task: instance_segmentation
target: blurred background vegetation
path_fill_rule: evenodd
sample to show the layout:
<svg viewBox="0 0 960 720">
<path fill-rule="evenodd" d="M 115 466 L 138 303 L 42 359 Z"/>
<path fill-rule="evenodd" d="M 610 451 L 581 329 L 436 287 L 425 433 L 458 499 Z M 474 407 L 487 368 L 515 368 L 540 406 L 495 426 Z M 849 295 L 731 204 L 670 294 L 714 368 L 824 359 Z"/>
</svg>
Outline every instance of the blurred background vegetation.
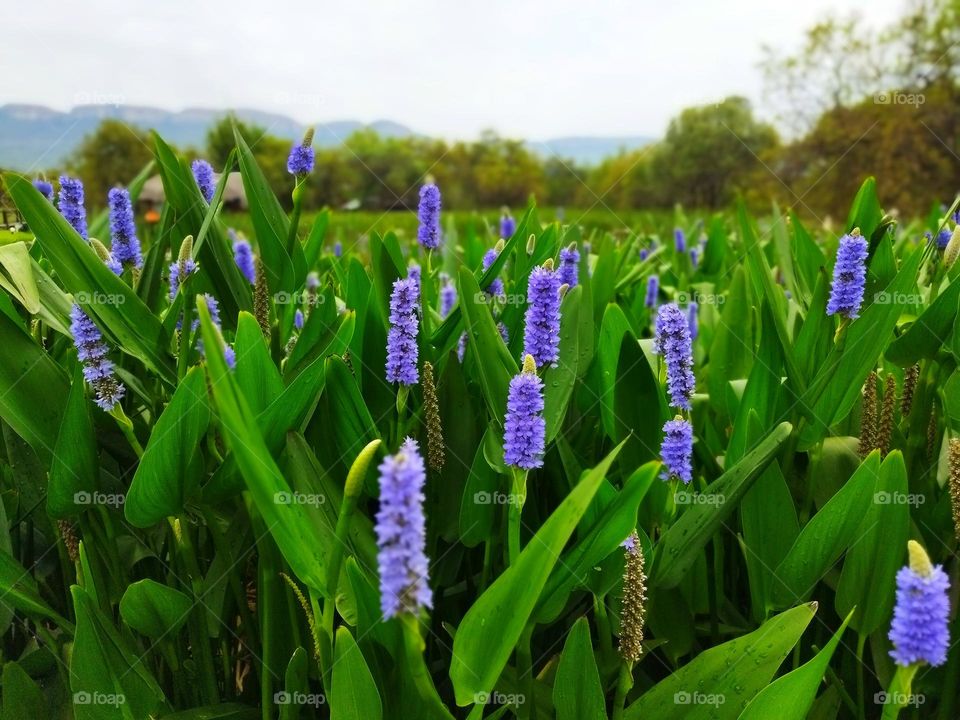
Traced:
<svg viewBox="0 0 960 720">
<path fill-rule="evenodd" d="M 903 215 L 923 215 L 941 201 L 949 201 L 960 188 L 960 116 L 955 110 L 960 90 L 960 0 L 911 0 L 898 20 L 884 29 L 868 31 L 859 17 L 827 18 L 804 32 L 799 50 L 792 55 L 764 47 L 760 67 L 765 80 L 766 102 L 776 112 L 770 122 L 759 119 L 749 101 L 739 96 L 685 110 L 673 119 L 661 141 L 586 168 L 562 157 L 537 155 L 520 141 L 487 133 L 473 142 L 451 142 L 423 137 L 383 137 L 370 130 L 355 132 L 339 147 L 319 148 L 307 206 L 374 212 L 356 225 L 376 224 L 378 212 L 416 208 L 418 187 L 428 177 L 440 185 L 446 210 L 521 208 L 533 194 L 541 207 L 552 208 L 560 216 L 599 213 L 615 225 L 626 210 L 671 208 L 676 204 L 702 210 L 723 208 L 740 195 L 752 206 L 767 208 L 772 199 L 811 220 L 840 219 L 865 175 L 877 176 L 884 206 Z M 81 145 L 63 168 L 47 168 L 48 177 L 65 170 L 84 178 L 90 205 L 100 205 L 111 185 L 132 178 L 150 158 L 151 140 L 145 130 L 107 119 Z M 263 127 L 238 123 L 279 197 L 288 200 L 293 181 L 284 168 L 290 142 L 270 135 Z M 182 148 L 189 154 L 208 158 L 219 172 L 232 145 L 232 117 L 226 116 L 210 128 L 204 148 Z"/>
</svg>

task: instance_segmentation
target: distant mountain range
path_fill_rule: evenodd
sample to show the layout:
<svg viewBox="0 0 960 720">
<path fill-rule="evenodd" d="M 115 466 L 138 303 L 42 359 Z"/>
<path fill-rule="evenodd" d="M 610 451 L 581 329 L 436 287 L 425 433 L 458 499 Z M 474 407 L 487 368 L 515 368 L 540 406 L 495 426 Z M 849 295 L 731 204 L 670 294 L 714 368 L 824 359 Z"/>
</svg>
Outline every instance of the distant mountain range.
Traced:
<svg viewBox="0 0 960 720">
<path fill-rule="evenodd" d="M 0 167 L 26 171 L 57 167 L 75 150 L 85 135 L 90 134 L 104 118 L 112 118 L 147 129 L 155 129 L 168 141 L 180 147 L 202 147 L 209 126 L 227 111 L 207 109 L 188 109 L 176 112 L 156 108 L 125 105 L 81 105 L 65 113 L 38 105 L 8 104 L 0 107 Z M 527 143 L 532 150 L 544 156 L 555 155 L 583 164 L 591 165 L 622 150 L 631 150 L 653 142 L 655 138 L 639 137 L 569 137 Z M 370 128 L 384 136 L 403 137 L 418 135 L 412 129 L 393 121 L 381 120 L 366 124 L 354 119 L 315 124 L 315 141 L 316 146 L 336 146 L 357 129 Z M 292 140 L 301 138 L 306 126 L 286 116 L 255 110 L 241 109 L 233 112 L 241 119 L 267 128 L 271 134 Z"/>
</svg>

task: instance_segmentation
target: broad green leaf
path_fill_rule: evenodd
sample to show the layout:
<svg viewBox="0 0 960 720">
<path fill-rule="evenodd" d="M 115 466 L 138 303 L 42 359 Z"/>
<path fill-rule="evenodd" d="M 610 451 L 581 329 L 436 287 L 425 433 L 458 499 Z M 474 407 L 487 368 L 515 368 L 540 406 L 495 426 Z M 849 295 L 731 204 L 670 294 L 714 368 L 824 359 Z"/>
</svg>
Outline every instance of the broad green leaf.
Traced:
<svg viewBox="0 0 960 720">
<path fill-rule="evenodd" d="M 550 443 L 561 429 L 575 381 L 580 371 L 579 362 L 581 351 L 579 347 L 580 337 L 579 327 L 580 323 L 582 288 L 576 287 L 565 295 L 561 304 L 560 343 L 558 363 L 556 367 L 549 367 L 544 374 L 544 398 L 545 406 L 543 414 L 546 421 L 546 442 Z"/>
<path fill-rule="evenodd" d="M 912 323 L 903 335 L 894 340 L 884 352 L 886 359 L 903 367 L 907 367 L 924 359 L 933 359 L 946 343 L 954 326 L 958 313 L 958 303 L 960 303 L 960 281 L 954 280 Z M 889 301 L 896 302 L 897 298 L 889 297 Z"/>
<path fill-rule="evenodd" d="M 336 633 L 335 653 L 332 677 L 332 690 L 330 700 L 331 720 L 379 720 L 382 716 L 382 707 L 378 690 L 363 655 L 349 630 L 341 626 Z"/>
<path fill-rule="evenodd" d="M 581 617 L 574 624 L 567 637 L 558 666 L 553 688 L 553 699 L 557 720 L 605 720 L 606 716 L 604 696 L 591 642 L 589 623 L 586 618 Z"/>
<path fill-rule="evenodd" d="M 136 527 L 147 527 L 169 516 L 176 515 L 182 511 L 185 502 L 194 492 L 203 474 L 202 456 L 199 451 L 202 439 L 206 433 L 210 416 L 205 376 L 201 367 L 193 367 L 184 377 L 170 401 L 156 422 L 131 484 L 125 503 L 124 514 L 129 522 Z"/>
<path fill-rule="evenodd" d="M 40 687 L 25 671 L 18 662 L 8 660 L 3 664 L 2 679 L 2 720 L 34 720 L 50 716 L 46 701 Z"/>
<path fill-rule="evenodd" d="M 31 616 L 53 620 L 63 629 L 69 632 L 73 630 L 72 624 L 49 607 L 45 601 L 41 598 L 37 584 L 32 575 L 20 565 L 12 555 L 4 550 L 0 550 L 0 600 L 7 606 Z"/>
<path fill-rule="evenodd" d="M 37 314 L 41 307 L 39 291 L 33 272 L 33 262 L 30 256 L 25 243 L 19 242 L 0 246 L 0 287 L 8 291 L 24 308 L 31 315 Z"/>
<path fill-rule="evenodd" d="M 309 659 L 304 647 L 298 647 L 291 657 L 286 669 L 284 679 L 284 692 L 277 699 L 280 709 L 280 720 L 298 720 L 305 705 L 311 705 L 310 700 L 315 700 L 319 702 L 322 696 L 315 694 L 311 697 L 309 692 L 308 675 L 308 663 Z M 316 709 L 316 702 L 312 705 Z"/>
<path fill-rule="evenodd" d="M 811 660 L 780 678 L 764 689 L 754 698 L 740 716 L 738 720 L 767 720 L 772 717 L 781 720 L 804 720 L 814 701 L 832 657 L 852 616 L 852 609 L 842 624 L 825 647 L 816 654 Z"/>
<path fill-rule="evenodd" d="M 843 552 L 861 539 L 859 527 L 870 506 L 880 468 L 879 451 L 874 451 L 863 462 L 851 478 L 803 528 L 784 560 L 777 567 L 774 574 L 780 581 L 773 589 L 774 604 L 779 607 L 786 606 L 809 595 L 817 582 L 836 562 Z"/>
<path fill-rule="evenodd" d="M 708 486 L 707 491 L 713 494 L 718 502 L 712 503 L 697 503 L 690 506 L 666 532 L 658 544 L 658 551 L 651 574 L 650 587 L 674 587 L 681 581 L 695 561 L 702 553 L 703 547 L 737 506 L 743 496 L 772 460 L 792 431 L 790 423 L 784 422 L 775 428 L 736 464 L 719 478 Z"/>
<path fill-rule="evenodd" d="M 73 695 L 73 709 L 76 720 L 101 720 L 145 718 L 156 714 L 167 705 L 163 692 L 139 655 L 129 645 L 112 624 L 111 620 L 103 615 L 87 592 L 75 584 L 71 589 L 77 621 L 77 625 L 70 666 L 70 682 Z"/>
<path fill-rule="evenodd" d="M 456 633 L 450 670 L 457 704 L 463 706 L 474 702 L 479 693 L 489 692 L 502 671 L 527 622 L 554 565 L 617 455 L 623 446 L 622 442 L 584 477 L 550 516 L 520 554 L 515 563 L 502 573 L 468 610 Z"/>
<path fill-rule="evenodd" d="M 776 671 L 800 637 L 817 610 L 817 603 L 809 603 L 791 609 L 773 617 L 753 632 L 708 649 L 642 695 L 638 700 L 628 707 L 624 715 L 624 720 L 643 720 L 654 717 L 660 720 L 732 720 L 738 717 L 744 706 L 769 684 Z"/>
<path fill-rule="evenodd" d="M 161 640 L 169 636 L 173 636 L 187 620 L 194 604 L 190 597 L 176 589 L 147 578 L 128 585 L 121 599 L 119 608 L 121 617 L 129 627 L 154 640 Z"/>
<path fill-rule="evenodd" d="M 889 453 L 880 466 L 871 502 L 857 531 L 857 540 L 847 553 L 835 598 L 837 613 L 844 616 L 856 609 L 850 624 L 862 636 L 868 635 L 889 621 L 893 608 L 896 575 L 902 561 L 900 553 L 891 551 L 905 546 L 909 537 L 910 519 L 910 507 L 919 503 L 923 496 L 916 494 L 910 495 L 906 467 L 901 452 L 896 450 Z"/>
<path fill-rule="evenodd" d="M 237 382 L 252 410 L 259 414 L 280 396 L 284 388 L 280 374 L 272 360 L 262 331 L 254 316 L 246 312 L 241 312 L 238 318 L 234 348 L 236 356 L 236 365 L 235 374 Z"/>
<path fill-rule="evenodd" d="M 69 391 L 68 376 L 31 337 L 4 313 L 0 313 L 0 417 L 22 438 L 30 445 L 41 459 L 49 460 L 57 441 Z"/>
<path fill-rule="evenodd" d="M 77 364 L 67 400 L 65 411 L 51 462 L 47 494 L 47 511 L 50 516 L 58 519 L 78 514 L 84 507 L 77 504 L 75 495 L 82 492 L 91 493 L 97 489 L 99 484 L 99 467 L 95 431 L 90 414 L 81 366 Z"/>
</svg>

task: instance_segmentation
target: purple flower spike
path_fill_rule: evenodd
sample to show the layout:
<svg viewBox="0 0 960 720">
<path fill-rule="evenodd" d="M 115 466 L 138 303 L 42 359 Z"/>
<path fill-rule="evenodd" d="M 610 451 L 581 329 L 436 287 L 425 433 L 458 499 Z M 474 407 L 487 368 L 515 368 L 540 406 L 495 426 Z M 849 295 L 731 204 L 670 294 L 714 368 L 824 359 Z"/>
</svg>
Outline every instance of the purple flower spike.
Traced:
<svg viewBox="0 0 960 720">
<path fill-rule="evenodd" d="M 950 604 L 948 596 L 949 580 L 941 565 L 934 566 L 922 546 L 912 539 L 908 544 L 910 563 L 897 573 L 896 602 L 889 637 L 894 647 L 890 654 L 898 665 L 905 666 L 925 662 L 933 666 L 941 665 L 946 661 L 949 644 L 949 622 Z"/>
<path fill-rule="evenodd" d="M 647 280 L 645 299 L 644 303 L 647 308 L 655 308 L 657 305 L 657 301 L 659 289 L 659 280 L 657 275 L 650 275 Z"/>
<path fill-rule="evenodd" d="M 294 326 L 299 332 L 303 328 L 305 320 L 304 315 L 301 309 L 297 309 L 294 316 Z"/>
<path fill-rule="evenodd" d="M 693 430 L 689 422 L 678 415 L 676 418 L 665 423 L 663 428 L 664 436 L 661 448 L 661 458 L 665 467 L 660 476 L 663 480 L 678 479 L 688 485 L 692 479 L 692 464 Z"/>
<path fill-rule="evenodd" d="M 179 289 L 181 280 L 180 273 L 180 262 L 173 262 L 169 267 L 169 298 L 172 302 L 175 298 Z M 188 258 L 184 264 L 185 273 L 186 277 L 196 271 L 197 265 L 195 261 Z"/>
<path fill-rule="evenodd" d="M 202 159 L 197 159 L 192 162 L 191 168 L 195 179 L 203 197 L 208 204 L 212 201 L 215 191 L 214 171 L 210 163 Z"/>
<path fill-rule="evenodd" d="M 423 608 L 432 608 L 432 593 L 429 586 L 429 571 L 425 548 L 426 542 L 423 489 L 426 479 L 424 461 L 414 440 L 407 438 L 396 455 L 386 457 L 379 467 L 380 508 L 376 515 L 376 528 L 380 582 L 381 608 L 385 620 L 404 612 L 417 613 Z"/>
<path fill-rule="evenodd" d="M 457 302 L 457 290 L 455 285 L 449 280 L 443 284 L 440 290 L 440 317 L 445 318 L 450 314 Z"/>
<path fill-rule="evenodd" d="M 419 351 L 417 341 L 419 325 L 416 309 L 419 297 L 418 286 L 415 280 L 409 278 L 398 280 L 394 282 L 390 303 L 390 327 L 387 339 L 386 378 L 388 382 L 409 385 L 417 384 L 419 378 L 417 364 Z"/>
<path fill-rule="evenodd" d="M 516 223 L 513 217 L 506 213 L 504 213 L 500 220 L 500 238 L 506 240 L 512 237 L 516 229 Z"/>
<path fill-rule="evenodd" d="M 686 252 L 686 248 L 687 246 L 685 234 L 682 229 L 676 228 L 674 232 L 675 249 L 677 253 L 682 253 Z"/>
<path fill-rule="evenodd" d="M 418 241 L 423 248 L 432 250 L 437 248 L 440 243 L 440 222 L 441 196 L 438 187 L 433 184 L 426 184 L 421 188 L 418 215 L 419 224 L 418 233 Z"/>
<path fill-rule="evenodd" d="M 580 253 L 572 243 L 569 247 L 561 249 L 559 255 L 560 266 L 558 270 L 561 284 L 566 284 L 571 289 L 577 286 L 578 282 L 578 271 L 580 259 Z"/>
<path fill-rule="evenodd" d="M 457 353 L 458 361 L 462 364 L 464 360 L 465 356 L 468 335 L 464 331 L 458 339 L 457 349 Z"/>
<path fill-rule="evenodd" d="M 49 182 L 42 179 L 38 178 L 33 181 L 34 187 L 50 201 L 53 201 L 54 191 L 53 185 Z"/>
<path fill-rule="evenodd" d="M 254 258 L 251 245 L 246 239 L 238 237 L 233 243 L 232 249 L 233 249 L 235 263 L 245 278 L 251 285 L 255 284 L 256 276 Z"/>
<path fill-rule="evenodd" d="M 333 248 L 333 252 L 334 256 L 338 258 L 342 257 L 343 251 L 343 246 L 342 242 L 338 240 L 334 243 Z"/>
<path fill-rule="evenodd" d="M 114 364 L 107 358 L 108 348 L 99 329 L 79 305 L 73 304 L 70 314 L 71 322 L 70 328 L 83 370 L 84 377 L 96 393 L 95 403 L 105 411 L 110 412 L 124 395 L 125 387 L 116 378 L 114 372 Z"/>
<path fill-rule="evenodd" d="M 952 235 L 952 231 L 948 228 L 945 228 L 938 233 L 936 242 L 939 250 L 944 251 Z"/>
<path fill-rule="evenodd" d="M 856 228 L 853 233 L 842 237 L 839 243 L 834 269 L 830 296 L 827 307 L 827 315 L 839 314 L 848 319 L 856 319 L 863 301 L 866 276 L 866 260 L 868 252 L 868 245 L 865 239 L 861 236 Z"/>
<path fill-rule="evenodd" d="M 543 384 L 537 375 L 534 358 L 528 354 L 525 358 L 522 371 L 512 379 L 509 385 L 504 437 L 504 460 L 506 464 L 527 470 L 542 467 L 545 445 L 545 421 L 542 415 L 544 409 Z"/>
<path fill-rule="evenodd" d="M 699 324 L 698 319 L 699 307 L 697 302 L 691 301 L 688 306 L 687 311 L 688 326 L 690 332 L 691 340 L 694 341 L 697 339 L 699 331 Z"/>
<path fill-rule="evenodd" d="M 84 190 L 82 182 L 78 179 L 67 176 L 60 176 L 60 190 L 58 198 L 58 208 L 61 214 L 84 240 L 88 239 L 86 212 L 84 205 Z"/>
<path fill-rule="evenodd" d="M 312 145 L 297 144 L 292 147 L 288 157 L 287 165 L 287 169 L 290 174 L 298 176 L 305 176 L 311 173 L 314 167 L 315 157 L 315 152 Z"/>
<path fill-rule="evenodd" d="M 528 306 L 525 317 L 524 354 L 533 356 L 537 366 L 551 365 L 555 366 L 559 357 L 560 305 L 560 277 L 552 268 L 552 263 L 549 259 L 543 266 L 534 268 L 529 277 L 528 286 Z"/>
<path fill-rule="evenodd" d="M 133 209 L 128 190 L 121 188 L 112 188 L 108 194 L 108 206 L 112 241 L 111 250 L 113 254 L 121 264 L 141 268 L 143 263 L 140 242 L 136 235 L 136 228 Z"/>
<path fill-rule="evenodd" d="M 487 250 L 484 255 L 482 261 L 482 268 L 485 272 L 493 265 L 502 249 L 502 244 L 498 243 L 495 247 Z M 504 295 L 504 286 L 502 281 L 499 277 L 495 277 L 485 289 L 489 297 L 502 298 Z"/>
<path fill-rule="evenodd" d="M 692 342 L 687 317 L 674 302 L 660 307 L 656 320 L 654 344 L 655 352 L 664 356 L 667 370 L 667 384 L 672 406 L 681 409 L 690 410 L 692 397 L 695 387 L 695 381 L 693 373 Z"/>
</svg>

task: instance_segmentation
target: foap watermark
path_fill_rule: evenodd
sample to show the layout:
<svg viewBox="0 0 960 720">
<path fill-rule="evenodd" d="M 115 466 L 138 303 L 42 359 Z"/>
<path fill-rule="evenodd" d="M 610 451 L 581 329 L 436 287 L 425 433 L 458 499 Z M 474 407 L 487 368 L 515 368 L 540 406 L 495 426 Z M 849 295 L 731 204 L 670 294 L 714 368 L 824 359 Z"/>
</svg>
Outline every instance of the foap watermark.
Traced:
<svg viewBox="0 0 960 720">
<path fill-rule="evenodd" d="M 502 693 L 498 691 L 494 691 L 489 693 L 483 692 L 474 694 L 474 704 L 479 705 L 486 705 L 490 704 L 510 706 L 517 706 L 525 704 L 525 695 L 517 693 Z"/>
<path fill-rule="evenodd" d="M 923 296 L 919 294 L 898 292 L 892 293 L 886 291 L 882 291 L 874 294 L 873 303 L 881 305 L 902 305 L 906 306 L 919 305 L 923 303 Z"/>
<path fill-rule="evenodd" d="M 326 500 L 325 495 L 321 494 L 316 494 L 296 492 L 278 491 L 274 495 L 274 503 L 278 505 L 300 505 L 319 506 L 325 504 Z"/>
<path fill-rule="evenodd" d="M 118 306 L 123 305 L 126 301 L 126 297 L 123 295 L 107 293 L 96 291 L 92 292 L 80 291 L 74 295 L 75 302 L 82 305 L 105 305 Z"/>
<path fill-rule="evenodd" d="M 906 505 L 916 507 L 925 504 L 925 498 L 924 494 L 880 491 L 874 494 L 873 500 L 875 504 L 882 505 Z"/>
<path fill-rule="evenodd" d="M 318 108 L 324 104 L 324 99 L 322 95 L 314 93 L 280 91 L 274 94 L 274 104 L 279 105 Z"/>
<path fill-rule="evenodd" d="M 319 707 L 325 705 L 327 701 L 325 695 L 318 693 L 306 693 L 298 691 L 291 692 L 285 691 L 279 691 L 274 693 L 273 700 L 275 705 L 290 705 Z"/>
<path fill-rule="evenodd" d="M 510 505 L 519 504 L 520 500 L 519 496 L 498 491 L 491 492 L 483 491 L 479 491 L 474 494 L 473 499 L 474 503 L 480 505 Z"/>
<path fill-rule="evenodd" d="M 322 293 L 292 292 L 281 291 L 273 294 L 273 300 L 276 305 L 320 305 L 325 303 L 325 297 Z"/>
<path fill-rule="evenodd" d="M 82 691 L 78 691 L 73 694 L 73 703 L 76 705 L 93 705 L 118 707 L 126 703 L 125 695 L 120 693 L 105 693 L 97 691 L 92 692 Z"/>
<path fill-rule="evenodd" d="M 925 104 L 925 95 L 920 93 L 888 92 L 879 92 L 874 95 L 874 103 L 878 105 L 904 105 L 916 107 Z"/>
<path fill-rule="evenodd" d="M 725 695 L 718 693 L 704 693 L 697 691 L 692 692 L 680 691 L 674 694 L 674 703 L 678 705 L 703 705 L 717 707 L 724 704 L 726 700 Z"/>
<path fill-rule="evenodd" d="M 514 305 L 526 305 L 527 301 L 526 295 L 521 293 L 503 294 L 492 294 L 482 291 L 474 295 L 474 302 L 478 304 L 491 304 L 495 302 L 499 305 L 509 306 Z"/>
<path fill-rule="evenodd" d="M 126 97 L 122 94 L 106 92 L 93 92 L 81 91 L 74 94 L 74 104 L 79 105 L 106 105 L 117 106 L 126 104 Z"/>
<path fill-rule="evenodd" d="M 874 694 L 874 703 L 878 705 L 894 704 L 900 707 L 904 707 L 913 706 L 918 707 L 926 702 L 923 694 L 904 693 L 896 691 L 893 692 L 881 691 Z"/>
<path fill-rule="evenodd" d="M 121 493 L 105 493 L 98 491 L 89 492 L 87 491 L 77 491 L 72 498 L 75 505 L 88 506 L 99 505 L 116 508 L 122 506 L 125 502 L 125 495 Z"/>
<path fill-rule="evenodd" d="M 724 504 L 726 499 L 722 493 L 695 493 L 679 491 L 674 494 L 674 501 L 676 505 L 711 505 L 718 506 Z"/>
<path fill-rule="evenodd" d="M 696 303 L 700 306 L 712 305 L 717 306 L 722 306 L 725 302 L 725 296 L 721 294 L 682 291 L 676 295 L 676 301 L 678 305 L 684 306 L 688 305 L 692 302 Z"/>
</svg>

